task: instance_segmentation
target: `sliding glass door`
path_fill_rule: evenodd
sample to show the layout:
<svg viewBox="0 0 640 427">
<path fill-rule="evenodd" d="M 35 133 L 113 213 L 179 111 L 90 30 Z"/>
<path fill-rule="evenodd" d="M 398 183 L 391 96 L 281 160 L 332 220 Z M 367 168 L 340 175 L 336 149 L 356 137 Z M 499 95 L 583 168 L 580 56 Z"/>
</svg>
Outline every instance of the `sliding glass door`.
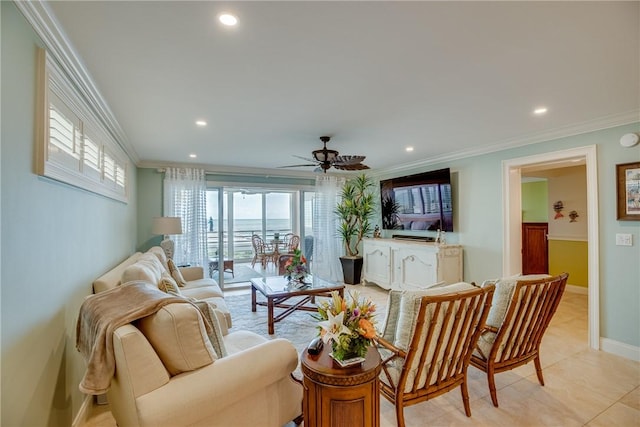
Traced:
<svg viewBox="0 0 640 427">
<path fill-rule="evenodd" d="M 214 266 L 233 264 L 233 269 L 225 268 L 222 272 L 217 267 L 211 270 L 212 275 L 221 285 L 248 281 L 251 274 L 268 275 L 278 275 L 277 269 L 274 264 L 263 270 L 260 264 L 251 265 L 254 253 L 251 241 L 253 235 L 259 235 L 266 243 L 271 244 L 277 236 L 284 237 L 288 232 L 300 235 L 302 240 L 304 233 L 300 224 L 310 223 L 310 218 L 301 213 L 300 205 L 304 204 L 306 209 L 308 202 L 299 201 L 301 192 L 297 190 L 254 188 L 254 189 L 227 187 L 223 188 L 210 188 L 207 194 L 208 240 L 208 249 L 210 257 L 215 260 Z M 256 271 L 251 273 L 248 269 Z"/>
</svg>

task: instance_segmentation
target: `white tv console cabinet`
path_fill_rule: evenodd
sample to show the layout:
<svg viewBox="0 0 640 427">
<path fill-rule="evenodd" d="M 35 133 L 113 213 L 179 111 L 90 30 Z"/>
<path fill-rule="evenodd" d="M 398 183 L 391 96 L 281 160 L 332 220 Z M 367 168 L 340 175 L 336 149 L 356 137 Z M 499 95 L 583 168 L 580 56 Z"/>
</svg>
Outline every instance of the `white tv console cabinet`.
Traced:
<svg viewBox="0 0 640 427">
<path fill-rule="evenodd" d="M 463 280 L 463 251 L 461 245 L 441 245 L 432 242 L 412 241 L 397 239 L 370 239 L 363 239 L 363 254 L 364 260 L 362 278 L 362 284 L 374 283 L 385 289 L 406 290 L 415 290 L 437 282 L 456 283 Z"/>
</svg>

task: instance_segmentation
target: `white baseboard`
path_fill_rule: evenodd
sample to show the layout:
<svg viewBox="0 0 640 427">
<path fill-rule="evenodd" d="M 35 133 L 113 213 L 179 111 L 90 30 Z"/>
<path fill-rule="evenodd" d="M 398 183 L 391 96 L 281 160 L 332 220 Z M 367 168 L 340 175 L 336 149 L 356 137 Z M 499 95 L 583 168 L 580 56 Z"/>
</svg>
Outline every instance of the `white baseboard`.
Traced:
<svg viewBox="0 0 640 427">
<path fill-rule="evenodd" d="M 88 420 L 89 415 L 93 400 L 93 395 L 85 395 L 84 400 L 72 424 L 72 427 L 79 427 L 86 424 Z"/>
<path fill-rule="evenodd" d="M 566 291 L 569 292 L 580 294 L 588 295 L 588 287 L 573 285 L 567 284 L 566 287 Z"/>
<path fill-rule="evenodd" d="M 600 338 L 600 346 L 601 350 L 610 353 L 629 359 L 636 361 L 640 361 L 640 347 L 633 346 L 625 343 L 620 342 L 606 338 Z"/>
</svg>

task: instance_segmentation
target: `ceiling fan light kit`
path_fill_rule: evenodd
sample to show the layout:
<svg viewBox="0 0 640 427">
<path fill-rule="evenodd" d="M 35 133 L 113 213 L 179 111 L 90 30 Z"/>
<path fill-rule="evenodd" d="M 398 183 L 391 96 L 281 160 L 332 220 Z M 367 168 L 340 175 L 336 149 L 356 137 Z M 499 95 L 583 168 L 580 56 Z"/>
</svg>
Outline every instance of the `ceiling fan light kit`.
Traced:
<svg viewBox="0 0 640 427">
<path fill-rule="evenodd" d="M 367 157 L 358 155 L 339 155 L 338 151 L 330 149 L 327 149 L 327 143 L 332 139 L 328 136 L 321 136 L 320 139 L 323 143 L 323 148 L 321 149 L 312 151 L 312 158 L 308 158 L 299 156 L 294 156 L 314 163 L 295 165 L 283 166 L 280 168 L 315 166 L 317 168 L 313 171 L 320 172 L 320 171 L 325 172 L 332 167 L 341 170 L 360 170 L 369 169 L 369 167 L 361 163 Z"/>
</svg>

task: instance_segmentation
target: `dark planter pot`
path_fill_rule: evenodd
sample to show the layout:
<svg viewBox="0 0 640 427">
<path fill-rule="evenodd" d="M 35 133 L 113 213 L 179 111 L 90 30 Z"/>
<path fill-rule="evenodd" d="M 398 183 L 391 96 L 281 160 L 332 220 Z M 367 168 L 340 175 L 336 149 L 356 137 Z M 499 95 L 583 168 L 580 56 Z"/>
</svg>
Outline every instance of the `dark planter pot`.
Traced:
<svg viewBox="0 0 640 427">
<path fill-rule="evenodd" d="M 363 257 L 339 257 L 342 265 L 344 281 L 345 284 L 359 284 L 361 279 L 361 275 L 363 264 Z"/>
</svg>

